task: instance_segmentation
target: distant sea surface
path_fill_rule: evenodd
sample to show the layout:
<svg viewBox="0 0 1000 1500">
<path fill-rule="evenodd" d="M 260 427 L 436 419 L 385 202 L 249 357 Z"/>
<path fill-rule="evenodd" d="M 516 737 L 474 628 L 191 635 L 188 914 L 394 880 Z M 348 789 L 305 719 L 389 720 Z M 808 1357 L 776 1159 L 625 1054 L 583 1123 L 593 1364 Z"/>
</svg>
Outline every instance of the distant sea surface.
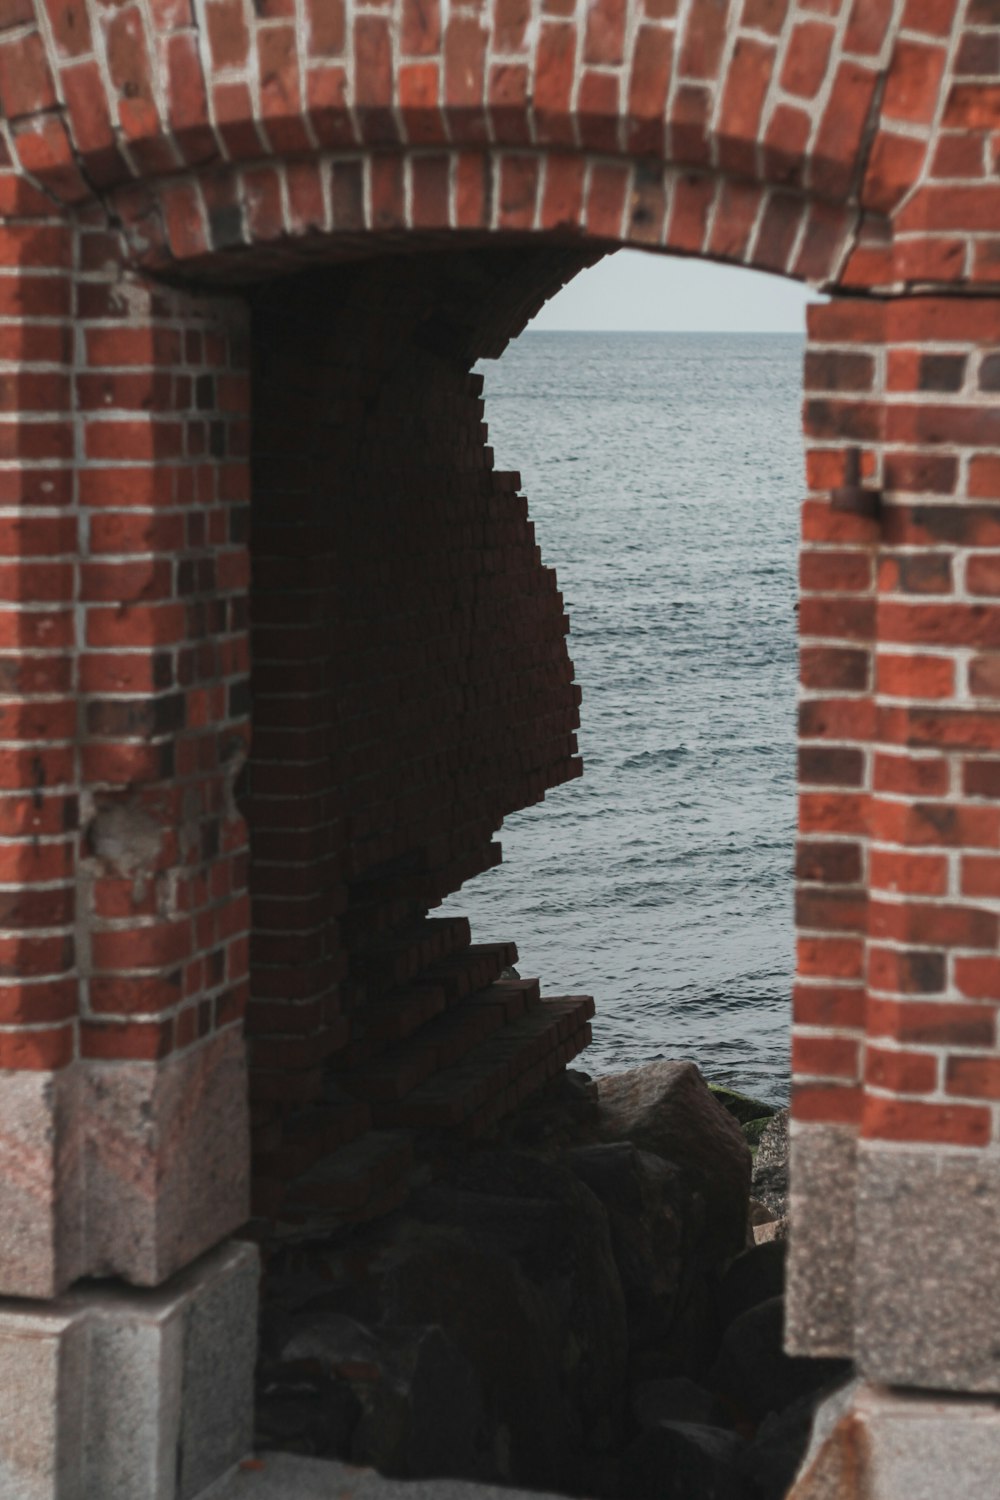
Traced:
<svg viewBox="0 0 1000 1500">
<path fill-rule="evenodd" d="M 590 993 L 598 1003 L 593 1044 L 576 1065 L 601 1074 L 660 1058 L 692 1058 L 710 1079 L 739 1086 L 777 1103 L 787 1100 L 792 937 L 796 667 L 796 548 L 802 479 L 800 424 L 802 341 L 797 335 L 579 334 L 527 332 L 496 363 L 484 362 L 486 414 L 499 468 L 520 470 L 544 560 L 555 567 L 571 619 L 570 650 L 583 691 L 581 746 L 585 775 L 503 826 L 504 865 L 469 883 L 444 909 L 471 916 L 475 940 L 516 939 L 521 974 L 541 977 L 543 994 Z"/>
</svg>

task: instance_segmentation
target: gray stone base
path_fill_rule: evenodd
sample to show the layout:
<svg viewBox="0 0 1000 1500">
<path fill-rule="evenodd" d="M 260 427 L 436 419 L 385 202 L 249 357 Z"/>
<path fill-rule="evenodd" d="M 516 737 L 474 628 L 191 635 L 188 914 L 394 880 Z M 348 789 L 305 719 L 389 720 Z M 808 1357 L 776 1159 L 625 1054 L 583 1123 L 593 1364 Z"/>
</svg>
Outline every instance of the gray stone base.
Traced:
<svg viewBox="0 0 1000 1500">
<path fill-rule="evenodd" d="M 1000 1156 L 979 1152 L 926 1152 L 864 1142 L 858 1155 L 857 1264 L 858 1314 L 856 1357 L 859 1370 L 869 1379 L 889 1385 L 1000 1394 Z M 1000 1467 L 994 1493 L 1000 1496 Z"/>
<path fill-rule="evenodd" d="M 191 1500 L 231 1467 L 251 1446 L 259 1262 L 255 1246 L 232 1243 L 217 1249 L 155 1291 L 138 1291 L 109 1283 L 78 1288 L 50 1303 L 0 1299 L 0 1495 L 5 1500 Z"/>
<path fill-rule="evenodd" d="M 359 1469 L 340 1463 L 276 1453 L 249 1460 L 201 1496 L 197 1500 L 562 1500 L 558 1495 L 461 1481 L 436 1479 L 407 1481 L 386 1479 L 369 1469 Z"/>
<path fill-rule="evenodd" d="M 790 1130 L 790 1222 L 786 1296 L 786 1349 L 793 1355 L 813 1357 L 851 1357 L 853 1353 L 855 1310 L 855 1257 L 856 1133 L 852 1127 L 824 1124 L 801 1124 L 792 1120 Z"/>
<path fill-rule="evenodd" d="M 817 1411 L 810 1448 L 788 1500 L 916 1500 L 995 1500 L 1000 1490 L 1000 1402 L 941 1397 L 885 1389 L 854 1381 Z"/>
<path fill-rule="evenodd" d="M 156 1286 L 245 1223 L 249 1213 L 249 1127 L 243 1039 L 233 1027 L 200 1046 L 160 1063 L 81 1061 L 57 1073 L 0 1071 L 0 1296 L 52 1297 L 83 1276 L 119 1276 L 138 1286 Z"/>
</svg>

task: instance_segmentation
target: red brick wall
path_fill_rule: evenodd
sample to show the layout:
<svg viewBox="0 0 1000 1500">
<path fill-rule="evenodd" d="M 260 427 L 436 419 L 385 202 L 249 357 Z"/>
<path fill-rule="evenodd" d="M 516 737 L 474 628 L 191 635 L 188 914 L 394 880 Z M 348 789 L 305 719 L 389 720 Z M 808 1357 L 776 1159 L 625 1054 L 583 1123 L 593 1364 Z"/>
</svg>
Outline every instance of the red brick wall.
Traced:
<svg viewBox="0 0 1000 1500">
<path fill-rule="evenodd" d="M 396 258 L 274 282 L 252 295 L 254 385 L 252 564 L 253 748 L 245 807 L 253 835 L 252 999 L 248 1021 L 253 1091 L 260 1105 L 298 1105 L 320 1091 L 324 1059 L 352 1044 L 355 1062 L 374 1055 L 362 1042 L 366 1009 L 400 981 L 399 973 L 376 972 L 375 951 L 398 944 L 442 897 L 500 858 L 492 838 L 506 813 L 533 802 L 581 769 L 574 756 L 578 698 L 565 643 L 566 620 L 552 570 L 543 568 L 516 475 L 495 472 L 485 439 L 480 377 L 469 374 L 490 296 L 517 300 L 540 273 L 536 260 L 480 255 Z"/>
<path fill-rule="evenodd" d="M 569 16 L 547 3 L 536 23 L 504 0 L 474 12 L 434 5 L 245 7 L 230 0 L 84 7 L 19 0 L 0 9 L 0 503 L 4 524 L 0 835 L 4 866 L 0 972 L 0 1060 L 7 1069 L 57 1068 L 79 1058 L 158 1059 L 238 1020 L 246 997 L 245 796 L 258 834 L 258 960 L 252 1032 L 259 1077 L 316 1073 L 302 1035 L 355 1045 L 363 927 L 405 923 L 487 854 L 499 817 L 566 771 L 571 724 L 556 595 L 531 557 L 524 507 L 486 461 L 468 372 L 476 355 L 495 354 L 560 280 L 608 246 L 625 243 L 712 257 L 804 278 L 835 295 L 812 319 L 806 372 L 799 978 L 794 1006 L 797 1121 L 935 1152 L 997 1144 L 995 724 L 998 284 L 997 79 L 1000 20 L 994 0 L 608 1 Z M 239 774 L 247 737 L 247 507 L 250 496 L 246 288 L 319 265 L 358 296 L 338 313 L 342 347 L 321 347 L 324 383 L 287 405 L 302 376 L 293 367 L 263 407 L 287 416 L 258 426 L 257 749 L 249 793 Z M 418 569 L 390 559 L 370 580 L 375 635 L 357 629 L 362 572 L 343 574 L 346 540 L 375 569 L 370 530 L 341 535 L 352 505 L 377 516 L 405 487 L 422 516 L 403 530 Z M 524 700 L 507 698 L 493 644 L 443 630 L 424 590 L 433 577 L 507 631 Z M 347 507 L 281 552 L 268 515 L 297 471 L 283 444 L 302 429 L 313 462 L 294 503 L 318 509 L 335 490 Z M 287 352 L 278 291 L 254 293 L 259 392 Z M 854 517 L 829 505 L 855 446 L 882 515 Z M 273 641 L 318 624 L 307 647 L 318 678 L 294 693 Z M 495 276 L 484 284 L 436 257 L 491 248 Z M 284 589 L 309 572 L 315 620 L 282 617 Z M 330 761 L 336 674 L 352 726 Z M 316 407 L 321 390 L 343 407 L 343 430 L 329 430 Z M 531 750 L 515 767 L 510 728 L 523 709 Z M 468 594 L 469 550 L 498 562 Z M 389 694 L 402 659 L 428 686 Z M 347 263 L 421 250 L 423 257 L 347 271 Z M 297 737 L 297 782 L 287 788 L 285 736 Z M 421 772 L 417 746 L 429 734 L 440 763 Z"/>
<path fill-rule="evenodd" d="M 794 1051 L 797 1117 L 860 1121 L 865 1137 L 983 1147 L 996 1138 L 997 904 L 998 673 L 997 546 L 1000 470 L 997 466 L 1000 303 L 923 299 L 906 302 L 837 303 L 811 310 L 806 376 L 807 474 L 815 496 L 806 502 L 800 616 L 802 637 L 799 954 Z M 841 480 L 844 444 L 859 444 L 871 487 L 885 488 L 882 515 L 876 520 L 831 509 L 826 493 Z"/>
<path fill-rule="evenodd" d="M 7 898 L 0 1056 L 7 1067 L 50 1068 L 81 1058 L 159 1058 L 241 1018 L 245 998 L 247 908 L 245 832 L 227 790 L 227 771 L 245 755 L 248 727 L 245 522 L 247 381 L 236 346 L 244 319 L 239 308 L 119 278 L 119 239 L 94 215 L 77 225 L 22 221 L 3 230 L 7 247 L 30 264 L 2 280 L 8 296 L 4 421 L 5 655 L 8 699 L 3 711 Z"/>
<path fill-rule="evenodd" d="M 86 937 L 78 962 L 87 979 L 81 1002 L 79 1050 L 83 1057 L 156 1059 L 241 1020 L 246 1002 L 248 908 L 246 831 L 231 792 L 249 740 L 246 531 L 248 522 L 246 320 L 243 308 L 160 288 L 122 284 L 105 266 L 114 265 L 115 237 L 95 226 L 80 233 L 74 328 L 79 353 L 74 385 L 83 463 L 74 477 L 80 532 L 76 573 L 79 771 L 82 798 L 78 920 Z"/>
</svg>

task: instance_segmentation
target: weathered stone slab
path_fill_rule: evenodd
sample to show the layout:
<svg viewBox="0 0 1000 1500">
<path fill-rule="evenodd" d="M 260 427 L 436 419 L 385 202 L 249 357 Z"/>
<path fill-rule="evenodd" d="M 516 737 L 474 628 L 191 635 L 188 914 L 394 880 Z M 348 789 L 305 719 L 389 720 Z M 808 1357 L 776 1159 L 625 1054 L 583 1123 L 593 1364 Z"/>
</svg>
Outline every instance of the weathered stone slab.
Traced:
<svg viewBox="0 0 1000 1500">
<path fill-rule="evenodd" d="M 650 1152 L 697 1175 L 706 1203 L 709 1234 L 708 1253 L 718 1262 L 740 1252 L 745 1246 L 751 1167 L 751 1153 L 737 1121 L 714 1099 L 698 1069 L 690 1062 L 659 1061 L 597 1079 L 600 1110 L 597 1135 L 607 1142 L 629 1141 L 640 1150 Z"/>
<path fill-rule="evenodd" d="M 83 1071 L 79 1103 L 80 1127 L 85 1134 L 86 1274 L 121 1276 L 138 1286 L 156 1286 L 245 1223 L 249 1215 L 249 1127 L 243 1039 L 235 1028 L 163 1064 L 120 1062 L 88 1065 Z"/>
<path fill-rule="evenodd" d="M 78 1076 L 74 1068 L 58 1072 L 0 1070 L 0 1293 L 32 1298 L 50 1296 L 79 1276 L 82 1260 L 82 1140 L 76 1110 Z"/>
<path fill-rule="evenodd" d="M 248 1451 L 252 1439 L 253 1373 L 256 1352 L 257 1252 L 253 1246 L 235 1243 L 212 1252 L 166 1285 L 151 1292 L 114 1285 L 81 1287 L 48 1304 L 0 1300 L 0 1495 L 9 1500 L 191 1500 Z"/>
<path fill-rule="evenodd" d="M 154 1286 L 162 1282 L 245 1223 L 249 1214 L 249 1124 L 243 1039 L 235 1027 L 163 1063 L 82 1061 L 59 1072 L 0 1071 L 0 1295 L 52 1298 L 82 1276 L 119 1276 L 136 1285 Z"/>
<path fill-rule="evenodd" d="M 528 1491 L 455 1480 L 430 1480 L 402 1481 L 387 1479 L 368 1469 L 359 1469 L 338 1462 L 305 1458 L 283 1453 L 266 1454 L 239 1467 L 201 1496 L 197 1500 L 563 1500 L 552 1492 Z"/>
<path fill-rule="evenodd" d="M 852 1128 L 828 1124 L 801 1124 L 791 1121 L 789 1250 L 787 1263 L 785 1348 L 790 1354 L 817 1357 L 848 1357 L 853 1353 L 855 1313 L 855 1242 L 856 1136 Z"/>
<path fill-rule="evenodd" d="M 788 1500 L 838 1500 L 863 1496 L 865 1500 L 934 1500 L 955 1496 L 965 1500 L 996 1500 L 1000 1470 L 1000 1408 L 995 1402 L 924 1395 L 876 1388 L 856 1380 L 828 1400 L 817 1412 L 810 1446 Z"/>
<path fill-rule="evenodd" d="M 81 1461 L 84 1427 L 83 1371 L 86 1363 L 87 1330 L 78 1310 L 68 1306 L 55 1307 L 25 1301 L 17 1304 L 0 1303 L 0 1494 L 7 1500 L 87 1500 Z"/>
<path fill-rule="evenodd" d="M 857 1283 L 858 1291 L 857 1357 L 860 1370 L 871 1379 L 889 1384 L 980 1393 L 1000 1393 L 1000 1158 L 989 1153 L 936 1150 L 933 1156 L 925 1152 L 864 1142 L 859 1150 Z"/>
</svg>

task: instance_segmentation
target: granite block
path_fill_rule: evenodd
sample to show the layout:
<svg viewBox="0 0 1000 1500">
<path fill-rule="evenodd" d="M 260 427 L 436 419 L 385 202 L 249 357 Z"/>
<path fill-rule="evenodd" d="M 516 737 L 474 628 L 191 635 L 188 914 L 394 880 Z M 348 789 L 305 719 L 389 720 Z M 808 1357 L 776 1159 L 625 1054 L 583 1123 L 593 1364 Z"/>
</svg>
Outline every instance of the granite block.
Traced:
<svg viewBox="0 0 1000 1500">
<path fill-rule="evenodd" d="M 245 1223 L 249 1215 L 249 1119 L 244 1044 L 238 1028 L 232 1028 L 162 1063 L 81 1061 L 58 1072 L 0 1071 L 0 1296 L 54 1297 L 83 1276 L 119 1276 L 136 1285 L 158 1285 Z"/>
<path fill-rule="evenodd" d="M 943 1496 L 964 1500 L 996 1500 L 1000 1470 L 1000 1406 L 995 1402 L 890 1390 L 854 1381 L 818 1408 L 810 1446 L 787 1500 L 844 1500 L 848 1497 L 881 1500 L 943 1500 Z"/>
<path fill-rule="evenodd" d="M 5 1500 L 191 1500 L 237 1461 L 252 1442 L 254 1361 L 256 1357 L 257 1253 L 253 1245 L 229 1244 L 213 1251 L 159 1289 L 145 1290 L 114 1284 L 82 1284 L 52 1303 L 0 1300 L 0 1495 Z"/>
<path fill-rule="evenodd" d="M 787 1272 L 785 1346 L 789 1354 L 814 1357 L 849 1357 L 853 1354 L 855 1311 L 855 1248 L 856 1136 L 854 1128 L 830 1124 L 803 1124 L 792 1120 L 790 1130 L 790 1221 Z"/>
<path fill-rule="evenodd" d="M 356 1468 L 339 1462 L 301 1457 L 283 1453 L 266 1453 L 237 1467 L 217 1484 L 202 1493 L 197 1500 L 564 1500 L 551 1492 L 528 1491 L 466 1481 L 437 1479 L 406 1481 L 385 1478 L 372 1470 Z"/>
<path fill-rule="evenodd" d="M 0 1070 L 0 1294 L 32 1298 L 52 1296 L 81 1274 L 83 1256 L 81 1199 L 82 1185 L 82 1140 L 78 1117 L 78 1077 L 74 1068 L 57 1071 Z"/>
<path fill-rule="evenodd" d="M 81 1078 L 80 1115 L 85 1136 L 86 1266 L 90 1275 L 117 1275 L 138 1286 L 156 1286 L 246 1222 L 249 1216 L 249 1116 L 243 1039 L 237 1029 L 229 1029 L 201 1046 L 160 1063 L 126 1062 L 87 1064 Z"/>
<path fill-rule="evenodd" d="M 857 1287 L 858 1293 L 857 1359 L 860 1370 L 872 1380 L 888 1384 L 979 1393 L 1000 1393 L 1000 1158 L 994 1152 L 909 1149 L 866 1141 L 859 1150 Z"/>
<path fill-rule="evenodd" d="M 258 1256 L 254 1246 L 234 1245 L 211 1259 L 211 1273 L 201 1276 L 182 1313 L 181 1417 L 178 1442 L 178 1500 L 188 1500 L 219 1475 L 221 1468 L 237 1461 L 250 1447 L 253 1439 L 254 1373 L 257 1356 Z"/>
<path fill-rule="evenodd" d="M 27 1302 L 13 1303 L 0 1301 L 0 1493 L 4 1500 L 88 1500 L 81 1463 L 84 1427 L 84 1374 L 87 1350 L 87 1332 L 85 1321 L 73 1307 Z"/>
</svg>

